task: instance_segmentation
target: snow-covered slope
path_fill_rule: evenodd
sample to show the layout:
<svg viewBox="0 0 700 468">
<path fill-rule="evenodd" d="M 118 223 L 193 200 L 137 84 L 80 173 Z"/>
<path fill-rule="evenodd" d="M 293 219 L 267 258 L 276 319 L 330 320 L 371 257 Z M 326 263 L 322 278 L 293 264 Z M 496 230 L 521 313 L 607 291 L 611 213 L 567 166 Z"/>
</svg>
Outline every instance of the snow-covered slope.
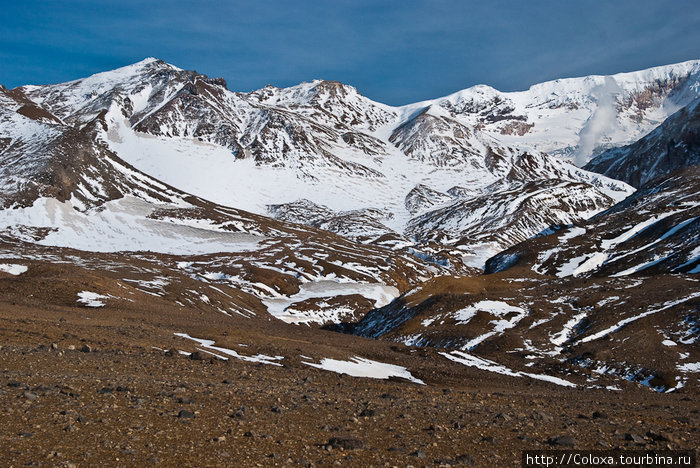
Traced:
<svg viewBox="0 0 700 468">
<path fill-rule="evenodd" d="M 549 230 L 536 237 L 519 244 L 487 261 L 486 266 L 488 272 L 504 271 L 515 266 L 526 267 L 539 274 L 561 277 L 600 275 L 609 276 L 648 275 L 663 272 L 683 272 L 698 273 L 700 260 L 700 165 L 685 168 L 649 183 L 624 201 L 585 222 Z"/>
<path fill-rule="evenodd" d="M 591 171 L 600 173 L 612 178 L 625 181 L 635 187 L 639 187 L 654 179 L 684 167 L 700 164 L 700 99 L 696 99 L 689 105 L 679 110 L 646 136 L 633 144 L 623 147 L 609 150 L 590 161 L 585 168 Z"/>
<path fill-rule="evenodd" d="M 321 227 L 364 242 L 391 242 L 406 246 L 405 234 L 413 241 L 433 240 L 440 236 L 416 235 L 412 228 L 446 209 L 455 210 L 468 199 L 470 208 L 489 214 L 486 206 L 492 198 L 513 206 L 511 218 L 531 217 L 529 222 L 509 221 L 522 225 L 517 233 L 499 235 L 491 248 L 500 250 L 545 228 L 550 220 L 573 222 L 606 208 L 632 192 L 628 186 L 588 172 L 534 149 L 524 135 L 522 141 L 505 138 L 488 123 L 506 121 L 492 118 L 495 90 L 479 86 L 441 99 L 394 108 L 363 97 L 354 88 L 337 82 L 315 81 L 284 89 L 268 87 L 246 94 L 229 92 L 223 80 L 180 69 L 153 58 L 132 65 L 68 83 L 45 86 L 27 86 L 14 90 L 74 128 L 94 127 L 95 139 L 127 163 L 158 180 L 216 203 L 266 215 L 271 205 L 275 216 Z M 519 207 L 518 186 L 545 183 L 553 179 L 577 185 L 577 196 L 589 200 L 584 211 L 545 197 L 538 204 L 538 217 Z M 473 246 L 463 246 L 474 266 L 482 265 L 481 239 Z M 327 217 L 319 219 L 318 210 L 299 210 L 300 199 L 327 208 Z M 573 81 L 558 85 L 549 84 L 546 89 L 574 90 Z M 469 231 L 470 225 L 457 225 L 453 234 Z M 577 92 L 589 95 L 596 86 L 585 86 Z M 547 93 L 541 89 L 532 96 L 540 98 Z M 673 75 L 684 72 L 677 65 Z M 505 227 L 497 222 L 483 225 Z"/>
<path fill-rule="evenodd" d="M 700 61 L 696 60 L 677 64 L 657 67 L 641 71 L 613 75 L 563 79 L 537 84 L 525 91 L 504 93 L 487 86 L 476 86 L 433 101 L 429 101 L 429 105 L 443 107 L 455 118 L 470 126 L 479 126 L 485 132 L 508 144 L 528 145 L 535 149 L 572 159 L 581 166 L 594 155 L 607 148 L 619 146 L 636 141 L 676 111 L 697 97 L 700 90 Z"/>
</svg>

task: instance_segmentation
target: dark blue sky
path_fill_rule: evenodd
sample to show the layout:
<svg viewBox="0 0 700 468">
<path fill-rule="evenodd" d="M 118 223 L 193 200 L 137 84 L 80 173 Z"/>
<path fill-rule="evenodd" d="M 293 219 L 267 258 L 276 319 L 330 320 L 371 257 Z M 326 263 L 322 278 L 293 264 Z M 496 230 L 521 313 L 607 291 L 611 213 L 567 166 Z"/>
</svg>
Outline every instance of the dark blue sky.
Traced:
<svg viewBox="0 0 700 468">
<path fill-rule="evenodd" d="M 25 0 L 4 3 L 0 25 L 0 83 L 9 87 L 66 81 L 135 62 L 152 55 L 181 67 L 225 78 L 233 91 L 248 91 L 269 84 L 287 86 L 317 78 L 337 80 L 356 86 L 364 95 L 389 104 L 402 104 L 444 95 L 479 83 L 488 84 L 502 90 L 525 89 L 534 83 L 562 77 L 614 73 L 700 58 L 700 3 L 696 0 L 660 1 L 592 1 L 402 0 L 331 0 L 323 1 L 289 0 L 265 1 L 189 0 L 185 1 Z"/>
</svg>

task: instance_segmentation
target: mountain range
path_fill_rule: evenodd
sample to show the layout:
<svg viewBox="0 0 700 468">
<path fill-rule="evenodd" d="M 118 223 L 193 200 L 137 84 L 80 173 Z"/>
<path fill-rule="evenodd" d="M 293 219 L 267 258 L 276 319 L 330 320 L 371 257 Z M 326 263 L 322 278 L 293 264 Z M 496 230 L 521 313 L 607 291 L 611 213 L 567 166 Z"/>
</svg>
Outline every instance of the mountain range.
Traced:
<svg viewBox="0 0 700 468">
<path fill-rule="evenodd" d="M 444 358 L 497 373 L 500 364 L 550 380 L 574 371 L 582 381 L 594 386 L 602 374 L 644 383 L 660 391 L 677 390 L 692 382 L 686 363 L 696 360 L 699 243 L 698 196 L 700 60 L 629 73 L 564 79 L 535 85 L 526 91 L 505 93 L 481 84 L 441 98 L 395 107 L 375 102 L 344 83 L 318 80 L 283 89 L 270 86 L 247 93 L 228 91 L 225 81 L 149 58 L 132 65 L 61 84 L 0 89 L 0 231 L 8 259 L 38 261 L 77 254 L 127 252 L 136 259 L 163 257 L 168 270 L 154 276 L 140 269 L 139 289 L 181 304 L 193 302 L 219 313 L 247 317 L 266 312 L 282 321 L 445 350 Z M 236 293 L 191 293 L 170 297 L 163 288 L 182 275 L 203 285 L 225 284 Z M 646 323 L 660 338 L 639 351 L 630 344 L 631 323 Z M 635 288 L 663 287 L 665 292 L 637 294 Z M 99 293 L 117 299 L 117 285 Z M 599 337 L 617 334 L 613 344 Z"/>
</svg>

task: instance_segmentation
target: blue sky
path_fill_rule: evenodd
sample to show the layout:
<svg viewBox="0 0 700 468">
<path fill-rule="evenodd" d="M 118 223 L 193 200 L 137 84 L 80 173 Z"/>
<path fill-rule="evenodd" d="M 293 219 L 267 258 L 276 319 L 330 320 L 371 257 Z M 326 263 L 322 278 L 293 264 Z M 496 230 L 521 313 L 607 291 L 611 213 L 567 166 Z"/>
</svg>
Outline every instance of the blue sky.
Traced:
<svg viewBox="0 0 700 468">
<path fill-rule="evenodd" d="M 373 99 L 392 104 L 403 104 L 448 94 L 475 84 L 488 84 L 504 91 L 524 89 L 537 82 L 564 77 L 622 72 L 700 58 L 700 1 L 585 1 L 545 1 L 349 0 L 208 1 L 61 0 L 51 1 L 25 0 L 5 3 L 0 28 L 0 83 L 9 86 L 62 82 L 132 63 L 150 56 L 215 77 L 224 77 L 233 91 L 248 91 L 268 84 L 287 86 L 317 78 L 343 81 Z"/>
</svg>

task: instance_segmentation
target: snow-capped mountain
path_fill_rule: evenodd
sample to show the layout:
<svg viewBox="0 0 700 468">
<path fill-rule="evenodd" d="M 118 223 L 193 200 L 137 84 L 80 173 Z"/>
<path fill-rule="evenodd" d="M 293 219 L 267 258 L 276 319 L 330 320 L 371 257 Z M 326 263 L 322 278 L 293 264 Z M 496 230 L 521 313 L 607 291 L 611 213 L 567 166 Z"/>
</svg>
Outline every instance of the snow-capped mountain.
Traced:
<svg viewBox="0 0 700 468">
<path fill-rule="evenodd" d="M 572 159 L 580 166 L 604 149 L 631 143 L 642 137 L 676 111 L 697 97 L 700 90 L 700 61 L 696 60 L 634 72 L 613 75 L 563 79 L 537 84 L 525 91 L 504 93 L 487 86 L 476 86 L 430 102 L 447 110 L 454 117 L 471 126 L 478 126 L 486 133 L 508 144 L 528 145 L 535 149 Z"/>
<path fill-rule="evenodd" d="M 678 388 L 686 383 L 678 354 L 659 364 L 648 350 L 635 351 L 632 330 L 653 313 L 665 340 L 675 339 L 690 350 L 694 338 L 682 314 L 698 302 L 695 291 L 681 297 L 673 288 L 693 289 L 695 279 L 669 273 L 697 273 L 697 167 L 685 168 L 634 190 L 629 184 L 576 166 L 564 158 L 582 161 L 605 147 L 634 141 L 683 106 L 667 123 L 627 149 L 610 151 L 600 158 L 628 168 L 624 180 L 638 184 L 630 174 L 635 153 L 658 159 L 666 135 L 674 134 L 674 161 L 696 144 L 688 122 L 696 111 L 699 61 L 606 77 L 588 77 L 543 83 L 521 93 L 503 93 L 481 85 L 438 99 L 397 107 L 376 103 L 341 82 L 312 81 L 281 90 L 270 86 L 248 93 L 231 93 L 225 82 L 153 59 L 65 84 L 0 89 L 0 236 L 5 256 L 39 262 L 51 260 L 51 246 L 70 259 L 70 248 L 94 252 L 132 251 L 120 269 L 146 258 L 189 286 L 162 292 L 169 278 L 139 269 L 141 291 L 224 314 L 249 317 L 261 311 L 288 323 L 334 326 L 358 334 L 418 345 L 455 348 L 443 357 L 467 365 L 474 364 L 472 349 L 495 361 L 479 361 L 478 365 L 510 372 L 570 385 L 552 373 L 583 372 L 591 382 L 600 362 L 616 365 L 614 375 L 650 382 L 662 389 Z M 653 273 L 648 283 L 663 290 L 648 297 L 634 292 L 639 276 Z M 627 304 L 622 314 L 608 314 L 603 306 Z M 601 337 L 613 334 L 620 345 L 611 350 Z M 651 314 L 634 314 L 643 304 L 652 304 Z M 474 276 L 487 258 L 486 268 L 490 276 Z M 606 289 L 607 280 L 625 292 Z"/>
<path fill-rule="evenodd" d="M 537 273 L 561 276 L 579 276 L 602 275 L 625 276 L 642 271 L 646 274 L 662 272 L 697 272 L 700 237 L 698 231 L 699 205 L 698 167 L 700 163 L 699 130 L 700 100 L 696 100 L 678 111 L 647 135 L 631 145 L 610 150 L 592 160 L 586 168 L 626 181 L 640 189 L 636 193 L 611 208 L 582 223 L 556 226 L 525 242 L 497 255 L 486 262 L 486 270 L 491 272 L 500 271 L 518 265 L 527 266 Z"/>
<path fill-rule="evenodd" d="M 229 92 L 224 81 L 181 69 L 152 58 L 136 64 L 67 83 L 45 86 L 27 86 L 14 90 L 63 123 L 80 129 L 93 124 L 96 139 L 130 165 L 169 185 L 219 204 L 323 227 L 364 242 L 393 240 L 397 246 L 440 239 L 450 248 L 456 248 L 476 267 L 487 257 L 547 227 L 552 222 L 572 223 L 603 210 L 632 192 L 627 185 L 587 172 L 541 151 L 545 150 L 563 154 L 574 151 L 604 101 L 599 88 L 612 79 L 617 85 L 619 135 L 593 135 L 597 146 L 627 141 L 652 127 L 667 113 L 697 94 L 697 61 L 628 74 L 563 80 L 536 85 L 522 93 L 503 93 L 480 85 L 443 98 L 397 107 L 377 103 L 359 94 L 355 88 L 336 82 L 316 81 L 284 89 L 270 87 L 248 93 Z M 464 207 L 490 217 L 485 224 L 501 231 L 498 236 L 481 235 L 473 239 L 474 220 L 459 213 Z M 537 207 L 536 217 L 519 196 L 518 187 L 535 187 L 542 182 L 547 188 L 530 207 Z M 301 200 L 327 208 L 325 218 L 319 218 L 319 210 L 298 210 Z M 567 203 L 559 203 L 559 195 L 569 187 L 577 187 Z M 444 224 L 446 213 L 455 213 L 439 233 L 425 233 L 437 224 Z M 502 208 L 494 211 L 486 206 L 490 200 L 498 200 Z M 559 179 L 561 186 L 555 190 L 550 181 Z"/>
</svg>

